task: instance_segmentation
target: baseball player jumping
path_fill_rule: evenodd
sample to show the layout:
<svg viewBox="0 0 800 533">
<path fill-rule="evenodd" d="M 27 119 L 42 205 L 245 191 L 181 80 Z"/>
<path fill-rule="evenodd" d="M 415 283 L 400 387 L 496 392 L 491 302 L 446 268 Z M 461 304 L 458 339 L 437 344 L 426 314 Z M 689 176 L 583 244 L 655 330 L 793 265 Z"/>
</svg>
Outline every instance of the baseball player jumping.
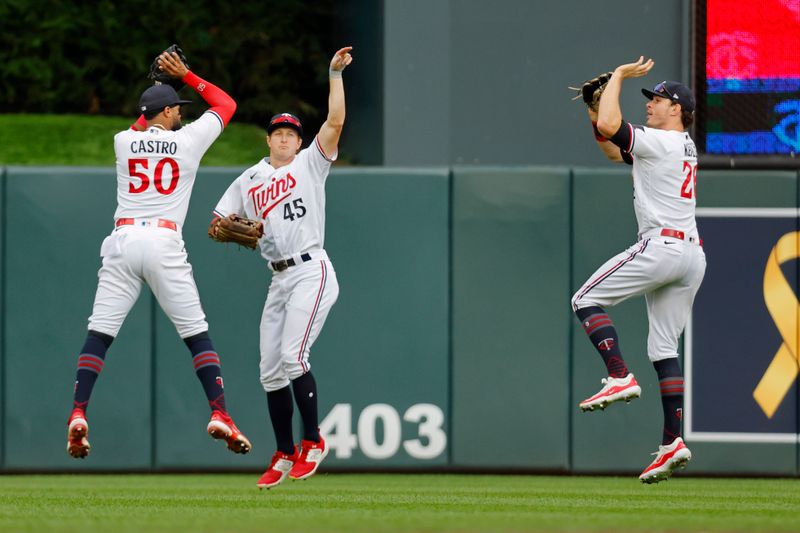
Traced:
<svg viewBox="0 0 800 533">
<path fill-rule="evenodd" d="M 351 46 L 337 51 L 330 62 L 328 112 L 327 118 L 309 147 L 301 151 L 303 130 L 300 120 L 292 114 L 284 113 L 272 117 L 267 128 L 267 143 L 271 154 L 236 178 L 214 209 L 215 223 L 232 214 L 240 215 L 263 222 L 264 234 L 259 243 L 261 252 L 273 274 L 260 325 L 260 380 L 266 392 L 270 416 L 278 448 L 257 484 L 262 489 L 278 485 L 288 476 L 294 479 L 304 479 L 313 475 L 329 450 L 318 429 L 318 404 L 316 383 L 309 362 L 310 350 L 338 296 L 339 289 L 335 271 L 324 248 L 325 216 L 325 184 L 332 162 L 337 159 L 338 143 L 345 119 L 345 102 L 342 72 L 352 61 Z M 299 451 L 295 445 L 292 432 L 293 396 L 302 419 L 303 435 Z"/>
<path fill-rule="evenodd" d="M 160 54 L 159 64 L 164 72 L 182 81 L 198 92 L 211 107 L 197 120 L 181 129 L 181 106 L 191 101 L 180 99 L 174 88 L 168 84 L 154 85 L 143 92 L 140 99 L 141 117 L 130 129 L 117 134 L 114 139 L 118 187 L 114 229 L 101 245 L 102 264 L 87 337 L 78 359 L 73 408 L 68 424 L 68 453 L 74 458 L 85 458 L 90 450 L 86 412 L 94 384 L 103 367 L 106 353 L 139 295 L 144 283 L 148 285 L 191 352 L 195 371 L 205 391 L 212 413 L 206 430 L 214 439 L 223 439 L 234 453 L 247 453 L 252 446 L 227 414 L 219 357 L 207 332 L 208 328 L 182 238 L 182 229 L 200 160 L 235 112 L 236 104 L 227 93 L 188 70 L 176 53 Z"/>
<path fill-rule="evenodd" d="M 602 265 L 572 297 L 572 306 L 586 333 L 606 364 L 608 375 L 600 392 L 579 403 L 583 412 L 602 408 L 621 400 L 629 401 L 641 395 L 641 389 L 623 359 L 616 330 L 605 309 L 636 295 L 645 294 L 649 322 L 647 354 L 658 374 L 664 417 L 662 441 L 654 460 L 638 478 L 645 483 L 654 483 L 668 478 L 676 468 L 685 466 L 692 456 L 681 437 L 684 379 L 678 360 L 678 340 L 685 326 L 696 294 L 705 273 L 706 262 L 695 220 L 697 163 L 696 147 L 686 130 L 692 123 L 695 101 L 691 89 L 677 82 L 664 80 L 652 90 L 641 90 L 648 100 L 646 126 L 631 125 L 622 119 L 619 98 L 623 79 L 645 76 L 655 64 L 641 56 L 638 61 L 617 67 L 604 87 L 597 112 L 590 108 L 589 115 L 595 125 L 595 135 L 599 147 L 611 161 L 632 163 L 635 211 L 638 224 L 638 242 Z"/>
</svg>

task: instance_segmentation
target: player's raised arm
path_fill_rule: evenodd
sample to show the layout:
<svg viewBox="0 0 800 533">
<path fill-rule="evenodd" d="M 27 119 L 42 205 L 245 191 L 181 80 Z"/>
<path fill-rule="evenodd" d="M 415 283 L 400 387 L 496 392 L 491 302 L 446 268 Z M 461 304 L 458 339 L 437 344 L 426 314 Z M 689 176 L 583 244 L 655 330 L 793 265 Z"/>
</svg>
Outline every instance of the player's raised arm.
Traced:
<svg viewBox="0 0 800 533">
<path fill-rule="evenodd" d="M 621 163 L 623 162 L 623 158 L 619 148 L 600 133 L 597 127 L 597 119 L 598 113 L 591 108 L 587 108 L 588 113 L 594 132 L 595 139 L 597 143 L 598 147 L 609 160 L 614 162 Z"/>
<path fill-rule="evenodd" d="M 337 51 L 332 58 L 329 69 L 329 81 L 330 89 L 329 94 L 327 119 L 323 124 L 318 135 L 318 141 L 325 155 L 329 158 L 337 152 L 339 139 L 343 128 L 345 117 L 345 97 L 342 76 L 342 72 L 352 61 L 351 51 L 352 47 L 347 46 Z"/>
<path fill-rule="evenodd" d="M 644 57 L 640 56 L 636 62 L 622 65 L 615 69 L 601 97 L 598 111 L 597 126 L 598 131 L 606 138 L 611 138 L 620 128 L 622 121 L 622 115 L 619 100 L 623 79 L 645 76 L 655 64 L 651 58 L 644 62 Z"/>
<path fill-rule="evenodd" d="M 201 78 L 189 70 L 181 60 L 176 52 L 163 52 L 158 59 L 158 63 L 161 69 L 170 76 L 180 79 L 187 85 L 193 88 L 211 107 L 210 111 L 216 113 L 222 121 L 223 125 L 227 125 L 236 110 L 236 103 L 226 92 L 213 84 Z"/>
</svg>

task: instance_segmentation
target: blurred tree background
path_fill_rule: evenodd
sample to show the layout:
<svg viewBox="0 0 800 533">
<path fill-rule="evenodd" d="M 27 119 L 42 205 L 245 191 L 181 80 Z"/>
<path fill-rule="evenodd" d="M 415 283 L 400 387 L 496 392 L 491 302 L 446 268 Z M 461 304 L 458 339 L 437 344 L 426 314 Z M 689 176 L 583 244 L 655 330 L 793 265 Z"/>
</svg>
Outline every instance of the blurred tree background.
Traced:
<svg viewBox="0 0 800 533">
<path fill-rule="evenodd" d="M 327 65 L 338 43 L 334 43 L 334 0 L 267 0 L 239 3 L 216 0 L 187 0 L 179 3 L 163 0 L 118 2 L 114 1 L 0 0 L 0 113 L 63 113 L 138 116 L 136 107 L 140 93 L 151 83 L 146 77 L 152 59 L 173 42 L 182 46 L 193 72 L 229 92 L 239 104 L 234 120 L 263 126 L 272 114 L 288 110 L 300 116 L 307 131 L 318 131 L 327 110 Z M 191 119 L 206 109 L 206 105 L 188 106 L 185 114 Z M 203 101 L 190 89 L 182 89 L 182 95 L 196 101 Z"/>
</svg>

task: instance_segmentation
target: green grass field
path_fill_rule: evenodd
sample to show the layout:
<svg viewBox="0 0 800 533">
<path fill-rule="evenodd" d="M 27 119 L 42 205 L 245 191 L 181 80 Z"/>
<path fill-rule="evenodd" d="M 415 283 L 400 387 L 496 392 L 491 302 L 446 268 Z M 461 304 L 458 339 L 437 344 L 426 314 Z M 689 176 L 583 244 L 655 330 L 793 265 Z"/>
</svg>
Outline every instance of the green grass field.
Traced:
<svg viewBox="0 0 800 533">
<path fill-rule="evenodd" d="M 121 117 L 73 115 L 0 114 L 0 165 L 46 165 L 91 166 L 114 165 L 113 137 L 118 132 L 129 127 L 136 117 Z M 205 155 L 201 165 L 216 166 L 250 166 L 266 155 L 265 130 L 253 125 L 237 123 L 234 119 Z"/>
<path fill-rule="evenodd" d="M 237 532 L 397 532 L 652 531 L 689 532 L 712 531 L 800 531 L 800 481 L 784 479 L 713 479 L 681 477 L 652 486 L 642 486 L 635 477 L 576 477 L 529 476 L 321 474 L 307 481 L 288 482 L 271 490 L 259 491 L 255 486 L 257 475 L 222 474 L 202 475 L 80 475 L 0 476 L 0 532 Z"/>
</svg>

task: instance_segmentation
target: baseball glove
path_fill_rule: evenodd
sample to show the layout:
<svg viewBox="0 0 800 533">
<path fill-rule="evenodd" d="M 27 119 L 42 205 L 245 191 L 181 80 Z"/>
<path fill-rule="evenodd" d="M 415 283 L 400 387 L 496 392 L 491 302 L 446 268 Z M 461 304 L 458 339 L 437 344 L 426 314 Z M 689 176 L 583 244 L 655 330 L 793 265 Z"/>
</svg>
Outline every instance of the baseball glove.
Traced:
<svg viewBox="0 0 800 533">
<path fill-rule="evenodd" d="M 179 79 L 171 77 L 160 69 L 158 62 L 158 57 L 162 54 L 158 54 L 151 64 L 148 75 L 148 78 L 153 80 L 155 85 L 162 84 L 169 84 L 177 91 L 181 89 L 185 84 Z M 180 59 L 188 70 L 190 68 L 185 55 L 182 50 L 177 44 L 173 44 L 163 52 L 173 52 L 177 53 Z"/>
<path fill-rule="evenodd" d="M 595 112 L 598 111 L 600 99 L 605 88 L 613 73 L 614 72 L 608 72 L 599 75 L 592 79 L 587 81 L 579 88 L 573 87 L 568 88 L 580 92 L 572 99 L 575 100 L 581 98 L 588 107 Z"/>
<path fill-rule="evenodd" d="M 248 219 L 235 214 L 231 214 L 226 217 L 216 218 L 212 221 L 209 227 L 208 234 L 210 238 L 218 242 L 233 242 L 239 245 L 252 249 L 257 249 L 259 239 L 263 236 L 263 224 L 257 221 Z"/>
</svg>

